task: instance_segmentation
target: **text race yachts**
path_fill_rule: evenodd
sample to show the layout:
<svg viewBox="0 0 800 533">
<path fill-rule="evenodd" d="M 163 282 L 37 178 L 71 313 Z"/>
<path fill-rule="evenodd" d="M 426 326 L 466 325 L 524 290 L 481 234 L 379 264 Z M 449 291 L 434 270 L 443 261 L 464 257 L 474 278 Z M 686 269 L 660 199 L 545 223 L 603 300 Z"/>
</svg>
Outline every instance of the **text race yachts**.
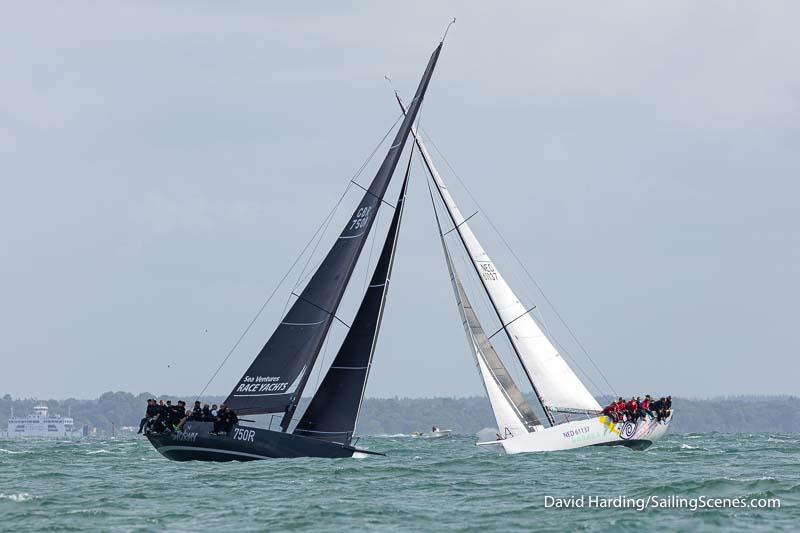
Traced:
<svg viewBox="0 0 800 533">
<path fill-rule="evenodd" d="M 243 379 L 241 384 L 237 387 L 236 392 L 258 393 L 265 392 L 269 393 L 280 392 L 285 392 L 289 385 L 289 382 L 285 381 L 280 382 L 281 378 L 278 376 L 270 376 L 266 377 L 262 376 L 258 376 L 254 377 L 250 376 L 245 376 Z"/>
</svg>

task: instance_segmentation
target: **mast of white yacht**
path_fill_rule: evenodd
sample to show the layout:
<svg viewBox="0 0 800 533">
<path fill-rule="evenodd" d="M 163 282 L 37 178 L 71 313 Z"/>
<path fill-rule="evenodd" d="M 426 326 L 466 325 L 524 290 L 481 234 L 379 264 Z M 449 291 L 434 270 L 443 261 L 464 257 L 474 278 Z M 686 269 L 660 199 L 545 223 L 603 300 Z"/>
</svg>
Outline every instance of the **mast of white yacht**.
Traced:
<svg viewBox="0 0 800 533">
<path fill-rule="evenodd" d="M 576 412 L 593 414 L 600 411 L 600 405 L 569 366 L 530 314 L 535 307 L 526 308 L 504 279 L 470 228 L 467 218 L 463 217 L 431 159 L 424 142 L 416 129 L 412 127 L 412 134 L 420 150 L 420 154 L 452 223 L 468 255 L 504 331 L 530 382 L 537 397 L 542 405 L 551 425 L 555 424 L 554 412 Z"/>
</svg>

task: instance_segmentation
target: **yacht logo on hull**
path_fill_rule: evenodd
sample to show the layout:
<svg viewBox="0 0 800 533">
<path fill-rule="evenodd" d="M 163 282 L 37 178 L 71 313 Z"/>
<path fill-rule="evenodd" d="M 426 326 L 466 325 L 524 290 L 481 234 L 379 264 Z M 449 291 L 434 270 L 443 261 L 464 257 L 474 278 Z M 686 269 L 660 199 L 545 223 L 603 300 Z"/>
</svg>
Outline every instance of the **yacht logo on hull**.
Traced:
<svg viewBox="0 0 800 533">
<path fill-rule="evenodd" d="M 172 435 L 174 440 L 178 441 L 189 442 L 195 442 L 198 436 L 198 432 L 179 432 Z"/>
<path fill-rule="evenodd" d="M 622 426 L 619 433 L 621 438 L 625 440 L 631 439 L 634 435 L 636 431 L 636 423 L 631 421 L 626 421 Z"/>
</svg>

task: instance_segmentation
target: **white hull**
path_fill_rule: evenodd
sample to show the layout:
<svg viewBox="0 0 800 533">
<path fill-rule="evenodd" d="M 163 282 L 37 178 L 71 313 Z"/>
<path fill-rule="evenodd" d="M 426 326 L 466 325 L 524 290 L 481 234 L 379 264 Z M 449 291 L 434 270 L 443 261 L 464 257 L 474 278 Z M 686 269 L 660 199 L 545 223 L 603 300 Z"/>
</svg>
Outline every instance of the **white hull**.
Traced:
<svg viewBox="0 0 800 533">
<path fill-rule="evenodd" d="M 635 424 L 628 422 L 613 423 L 607 416 L 601 416 L 585 420 L 574 421 L 496 441 L 479 442 L 478 445 L 501 450 L 508 454 L 565 450 L 590 446 L 609 445 L 620 445 L 639 450 L 645 449 L 665 434 L 675 412 L 665 422 L 658 422 L 654 419 L 648 420 L 640 420 Z"/>
</svg>

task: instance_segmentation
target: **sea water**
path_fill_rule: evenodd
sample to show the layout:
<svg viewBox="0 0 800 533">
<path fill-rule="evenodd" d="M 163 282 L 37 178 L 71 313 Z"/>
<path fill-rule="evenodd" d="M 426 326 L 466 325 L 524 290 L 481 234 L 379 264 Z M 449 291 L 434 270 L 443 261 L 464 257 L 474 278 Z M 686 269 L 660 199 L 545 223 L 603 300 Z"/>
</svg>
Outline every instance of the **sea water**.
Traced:
<svg viewBox="0 0 800 533">
<path fill-rule="evenodd" d="M 198 531 L 335 530 L 430 531 L 550 530 L 627 531 L 637 529 L 687 531 L 699 530 L 744 531 L 800 528 L 800 436 L 770 434 L 672 434 L 643 453 L 619 447 L 599 447 L 560 452 L 506 456 L 476 448 L 474 436 L 428 439 L 402 435 L 363 437 L 358 445 L 387 454 L 359 459 L 290 459 L 232 463 L 172 462 L 159 455 L 144 438 L 134 436 L 66 442 L 0 440 L 0 531 L 100 530 L 105 531 Z M 698 502 L 714 500 L 722 505 L 710 508 Z M 745 507 L 734 506 L 733 501 L 745 502 Z"/>
</svg>

